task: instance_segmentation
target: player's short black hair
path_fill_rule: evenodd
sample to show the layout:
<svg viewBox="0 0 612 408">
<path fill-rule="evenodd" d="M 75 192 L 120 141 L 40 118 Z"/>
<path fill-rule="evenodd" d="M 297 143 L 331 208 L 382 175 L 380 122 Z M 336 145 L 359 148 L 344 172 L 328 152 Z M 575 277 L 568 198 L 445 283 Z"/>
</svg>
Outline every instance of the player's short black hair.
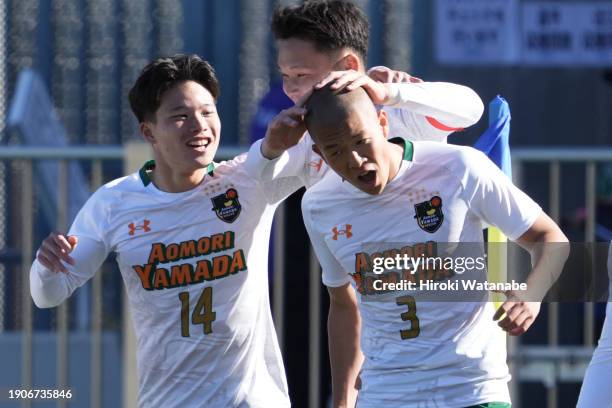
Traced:
<svg viewBox="0 0 612 408">
<path fill-rule="evenodd" d="M 352 48 L 365 63 L 367 54 L 370 24 L 364 12 L 352 2 L 344 0 L 309 0 L 300 5 L 288 6 L 277 6 L 272 14 L 271 29 L 276 40 L 294 38 L 313 42 L 317 50 L 324 51 L 334 51 L 345 47 Z"/>
<path fill-rule="evenodd" d="M 129 93 L 129 100 L 131 108 L 139 122 L 154 119 L 155 114 L 161 103 L 161 99 L 164 93 L 180 82 L 190 80 L 198 83 L 208 90 L 216 102 L 220 92 L 219 83 L 213 68 L 208 62 L 196 55 L 177 54 L 171 57 L 162 57 L 154 60 L 144 67 Z"/>
</svg>

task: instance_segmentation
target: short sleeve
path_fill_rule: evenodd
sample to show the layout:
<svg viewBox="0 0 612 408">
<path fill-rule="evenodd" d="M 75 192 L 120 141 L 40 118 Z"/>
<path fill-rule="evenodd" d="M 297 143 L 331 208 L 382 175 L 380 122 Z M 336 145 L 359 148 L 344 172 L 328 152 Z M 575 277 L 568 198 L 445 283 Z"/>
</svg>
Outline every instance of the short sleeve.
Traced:
<svg viewBox="0 0 612 408">
<path fill-rule="evenodd" d="M 463 159 L 467 167 L 465 187 L 469 209 L 487 224 L 498 228 L 512 240 L 516 240 L 530 228 L 542 212 L 541 208 L 535 201 L 513 184 L 511 180 L 489 159 L 482 153 L 470 148 L 464 155 Z"/>
<path fill-rule="evenodd" d="M 331 252 L 326 243 L 323 235 L 317 231 L 316 226 L 313 222 L 309 207 L 310 200 L 307 192 L 302 201 L 302 213 L 307 232 L 322 269 L 322 280 L 323 284 L 329 287 L 340 287 L 351 281 L 351 278 Z"/>
</svg>

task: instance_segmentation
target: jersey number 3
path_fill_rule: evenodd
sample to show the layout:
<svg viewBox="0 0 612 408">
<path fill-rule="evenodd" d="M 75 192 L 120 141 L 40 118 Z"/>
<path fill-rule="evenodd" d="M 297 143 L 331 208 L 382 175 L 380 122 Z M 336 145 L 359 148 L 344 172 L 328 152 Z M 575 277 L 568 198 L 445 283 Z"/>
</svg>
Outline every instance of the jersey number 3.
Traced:
<svg viewBox="0 0 612 408">
<path fill-rule="evenodd" d="M 212 323 L 216 318 L 216 313 L 212 309 L 213 287 L 206 287 L 203 290 L 191 315 L 191 323 L 195 325 L 198 324 L 202 324 L 203 334 L 206 335 L 212 333 Z M 182 337 L 190 337 L 190 328 L 189 315 L 190 309 L 189 292 L 179 292 L 179 298 L 181 302 L 181 333 Z"/>
<path fill-rule="evenodd" d="M 416 304 L 414 297 L 410 296 L 403 296 L 396 298 L 396 305 L 407 305 L 407 311 L 400 314 L 403 321 L 410 321 L 411 327 L 412 328 L 408 329 L 400 330 L 401 339 L 403 340 L 415 338 L 419 336 L 420 332 L 419 320 L 416 314 L 417 311 Z"/>
</svg>

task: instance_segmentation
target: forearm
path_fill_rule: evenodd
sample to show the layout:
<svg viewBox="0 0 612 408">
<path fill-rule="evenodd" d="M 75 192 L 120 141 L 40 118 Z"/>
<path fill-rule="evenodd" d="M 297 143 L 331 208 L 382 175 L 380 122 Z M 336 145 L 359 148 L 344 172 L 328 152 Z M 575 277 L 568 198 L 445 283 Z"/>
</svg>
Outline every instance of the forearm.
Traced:
<svg viewBox="0 0 612 408">
<path fill-rule="evenodd" d="M 33 262 L 30 271 L 30 290 L 32 298 L 37 307 L 42 308 L 49 308 L 54 307 L 60 304 L 72 294 L 76 288 L 81 286 L 95 274 L 106 258 L 108 253 L 104 245 L 100 242 L 80 236 L 79 243 L 71 255 L 74 260 L 74 265 L 64 264 L 68 273 L 55 272 L 42 265 L 38 259 Z"/>
<path fill-rule="evenodd" d="M 557 280 L 563 270 L 566 261 L 569 255 L 570 247 L 566 237 L 562 234 L 549 234 L 549 237 L 544 237 L 539 241 L 533 244 L 529 250 L 531 258 L 532 269 L 526 281 L 528 289 L 530 300 L 541 301 L 551 287 Z"/>
<path fill-rule="evenodd" d="M 361 323 L 358 309 L 339 306 L 332 303 L 330 307 L 328 322 L 328 334 L 332 381 L 333 407 L 353 407 L 357 396 L 356 382 L 363 360 L 363 356 L 360 349 L 360 333 Z"/>
<path fill-rule="evenodd" d="M 69 297 L 71 293 L 67 280 L 67 275 L 60 272 L 53 272 L 46 268 L 36 259 L 32 265 L 30 271 L 30 290 L 32 298 L 36 306 L 40 308 L 49 308 L 54 307 L 62 303 L 65 299 Z"/>
<path fill-rule="evenodd" d="M 480 118 L 484 110 L 484 106 L 480 97 L 469 87 L 452 83 L 436 82 L 386 84 L 389 94 L 384 105 L 407 110 L 419 115 L 434 119 L 446 126 L 454 128 L 464 128 L 475 124 Z"/>
<path fill-rule="evenodd" d="M 532 269 L 526 281 L 528 288 L 528 296 L 530 301 L 541 301 L 549 289 L 554 284 L 561 273 L 568 257 L 570 248 L 567 238 L 553 220 L 542 212 L 538 217 L 530 228 L 517 239 L 517 243 L 529 252 L 531 259 Z"/>
</svg>

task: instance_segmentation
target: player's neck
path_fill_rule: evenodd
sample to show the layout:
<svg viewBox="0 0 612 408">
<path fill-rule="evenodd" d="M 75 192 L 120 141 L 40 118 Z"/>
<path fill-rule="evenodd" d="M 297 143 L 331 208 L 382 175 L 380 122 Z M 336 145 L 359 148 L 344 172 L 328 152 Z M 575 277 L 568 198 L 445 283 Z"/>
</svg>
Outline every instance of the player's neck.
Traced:
<svg viewBox="0 0 612 408">
<path fill-rule="evenodd" d="M 389 159 L 389 182 L 391 182 L 397 175 L 401 166 L 404 154 L 404 148 L 396 143 L 387 142 L 387 152 Z"/>
<path fill-rule="evenodd" d="M 177 170 L 173 170 L 166 166 L 162 165 L 157 165 L 150 175 L 151 180 L 158 189 L 165 192 L 176 193 L 188 191 L 198 186 L 202 181 L 206 173 L 206 168 L 202 168 L 189 172 L 184 172 Z"/>
</svg>

